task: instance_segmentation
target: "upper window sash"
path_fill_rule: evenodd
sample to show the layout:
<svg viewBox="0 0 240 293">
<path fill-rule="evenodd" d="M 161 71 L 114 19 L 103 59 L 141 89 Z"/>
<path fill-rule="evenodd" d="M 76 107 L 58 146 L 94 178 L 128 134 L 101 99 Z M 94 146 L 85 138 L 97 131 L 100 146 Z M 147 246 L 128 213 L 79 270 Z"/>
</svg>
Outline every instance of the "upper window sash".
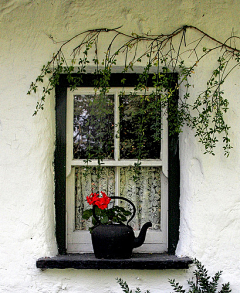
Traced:
<svg viewBox="0 0 240 293">
<path fill-rule="evenodd" d="M 66 158 L 66 174 L 68 177 L 71 172 L 71 168 L 75 166 L 98 166 L 98 159 L 92 159 L 86 163 L 86 159 L 73 159 L 73 127 L 74 105 L 74 96 L 83 94 L 88 95 L 95 93 L 94 88 L 82 87 L 72 92 L 69 87 L 67 90 L 67 141 L 66 149 L 67 147 Z M 118 127 L 120 118 L 119 117 L 119 96 L 123 88 L 111 88 L 107 94 L 110 95 L 114 95 L 114 124 L 117 125 L 114 129 L 114 159 L 105 159 L 100 162 L 105 166 L 134 166 L 135 163 L 137 163 L 137 159 L 119 159 L 119 142 Z M 162 128 L 161 131 L 161 150 L 159 155 L 159 159 L 141 159 L 141 166 L 149 166 L 162 167 L 162 170 L 165 176 L 168 177 L 168 127 L 167 118 L 166 114 L 162 114 L 161 117 Z M 134 88 L 129 87 L 124 89 L 124 94 L 127 95 L 134 91 Z M 145 94 L 150 94 L 155 88 L 149 88 Z M 136 92 L 136 94 L 142 95 L 142 92 Z"/>
</svg>

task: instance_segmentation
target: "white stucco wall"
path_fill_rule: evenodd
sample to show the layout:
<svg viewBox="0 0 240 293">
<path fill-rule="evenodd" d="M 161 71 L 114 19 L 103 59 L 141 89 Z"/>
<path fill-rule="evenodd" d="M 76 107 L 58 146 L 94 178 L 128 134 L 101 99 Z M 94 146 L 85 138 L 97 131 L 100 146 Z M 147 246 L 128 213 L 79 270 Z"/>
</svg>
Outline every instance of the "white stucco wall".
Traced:
<svg viewBox="0 0 240 293">
<path fill-rule="evenodd" d="M 56 41 L 65 40 L 86 29 L 123 26 L 121 30 L 127 33 L 135 32 L 139 34 L 148 32 L 152 34 L 169 33 L 185 24 L 196 26 L 223 42 L 233 32 L 240 37 L 240 25 L 239 20 L 240 0 L 175 0 L 170 1 L 162 0 L 122 0 L 116 1 L 112 0 L 0 0 L 0 8 L 0 176 L 0 292 L 100 292 L 122 292 L 114 279 L 120 277 L 127 281 L 132 288 L 139 287 L 143 290 L 150 289 L 151 292 L 172 292 L 167 278 L 174 278 L 184 284 L 191 275 L 191 270 L 144 271 L 114 270 L 53 270 L 41 271 L 36 268 L 36 261 L 39 257 L 56 255 L 57 251 L 55 236 L 54 209 L 54 188 L 53 163 L 55 131 L 54 110 L 54 97 L 48 99 L 44 110 L 35 117 L 31 117 L 37 101 L 37 96 L 26 96 L 29 86 L 37 76 L 42 65 L 47 62 L 60 44 L 54 44 L 47 35 L 52 35 Z M 239 78 L 239 69 L 228 80 L 224 86 L 230 102 L 230 110 L 227 118 L 232 127 L 230 131 L 233 147 L 229 158 L 225 158 L 220 148 L 216 149 L 216 156 L 203 155 L 203 148 L 198 144 L 193 132 L 185 128 L 180 138 L 181 182 L 181 213 L 180 238 L 176 254 L 198 258 L 209 269 L 210 274 L 223 269 L 222 282 L 230 282 L 234 293 L 239 292 L 240 282 L 240 155 L 239 151 L 240 141 L 239 123 L 240 119 Z M 194 93 L 198 93 L 209 69 L 209 61 L 198 68 L 194 77 Z"/>
</svg>

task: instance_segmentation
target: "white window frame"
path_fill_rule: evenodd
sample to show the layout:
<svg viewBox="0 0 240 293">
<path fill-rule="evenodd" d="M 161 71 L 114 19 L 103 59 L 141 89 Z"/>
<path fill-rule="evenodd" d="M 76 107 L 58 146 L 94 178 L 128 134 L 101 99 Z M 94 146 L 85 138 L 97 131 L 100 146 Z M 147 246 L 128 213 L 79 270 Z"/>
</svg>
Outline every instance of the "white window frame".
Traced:
<svg viewBox="0 0 240 293">
<path fill-rule="evenodd" d="M 66 240 L 68 253 L 92 253 L 91 237 L 89 231 L 85 231 L 75 230 L 75 167 L 87 165 L 84 159 L 73 159 L 73 120 L 74 96 L 84 94 L 95 94 L 94 88 L 86 88 L 82 87 L 72 92 L 68 87 L 67 94 L 67 124 L 66 163 L 66 199 L 67 221 L 67 238 Z M 149 166 L 154 167 L 161 167 L 161 231 L 148 230 L 144 244 L 138 248 L 134 249 L 134 252 L 148 252 L 159 253 L 166 252 L 168 248 L 167 245 L 168 241 L 167 237 L 168 233 L 168 229 L 167 225 L 168 221 L 168 125 L 166 115 L 162 115 L 162 127 L 161 138 L 162 136 L 160 159 L 149 159 L 141 161 L 141 166 L 145 167 Z M 120 186 L 119 177 L 120 171 L 120 167 L 127 166 L 133 166 L 138 161 L 133 159 L 119 160 L 119 139 L 117 135 L 118 131 L 117 127 L 115 127 L 114 144 L 114 160 L 103 160 L 102 163 L 107 167 L 115 167 L 115 175 L 118 180 L 115 180 L 115 192 L 118 193 Z M 119 101 L 118 96 L 123 89 L 119 87 L 113 88 L 108 91 L 108 95 L 114 95 L 114 120 L 115 125 L 118 125 L 119 119 Z M 88 166 L 98 166 L 98 160 L 92 160 L 88 162 Z M 125 88 L 123 93 L 130 94 L 134 89 L 132 88 Z M 154 88 L 149 88 L 146 94 L 151 93 Z"/>
</svg>

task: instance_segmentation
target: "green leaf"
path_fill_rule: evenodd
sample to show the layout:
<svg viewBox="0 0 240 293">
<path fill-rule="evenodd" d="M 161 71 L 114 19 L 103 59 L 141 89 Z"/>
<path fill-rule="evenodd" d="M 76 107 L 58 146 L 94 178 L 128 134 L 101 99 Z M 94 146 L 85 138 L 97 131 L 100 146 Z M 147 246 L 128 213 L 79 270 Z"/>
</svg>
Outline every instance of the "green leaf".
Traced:
<svg viewBox="0 0 240 293">
<path fill-rule="evenodd" d="M 88 220 L 93 214 L 93 213 L 92 209 L 88 209 L 84 211 L 82 216 L 84 220 L 85 219 Z"/>
<path fill-rule="evenodd" d="M 104 215 L 101 220 L 101 223 L 104 224 L 108 223 L 108 219 L 109 220 L 107 215 Z"/>
</svg>

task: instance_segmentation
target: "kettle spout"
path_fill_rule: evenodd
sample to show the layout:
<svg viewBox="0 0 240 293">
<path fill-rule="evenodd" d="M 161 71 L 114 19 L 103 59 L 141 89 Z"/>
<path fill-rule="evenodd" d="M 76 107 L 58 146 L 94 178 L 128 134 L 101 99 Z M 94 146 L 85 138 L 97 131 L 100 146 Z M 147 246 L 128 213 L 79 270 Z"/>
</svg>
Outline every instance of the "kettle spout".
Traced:
<svg viewBox="0 0 240 293">
<path fill-rule="evenodd" d="M 147 229 L 152 226 L 152 223 L 150 222 L 146 222 L 148 223 L 145 223 L 141 229 L 141 230 L 138 237 L 134 239 L 133 248 L 139 247 L 140 246 L 144 243 L 146 235 Z"/>
</svg>

